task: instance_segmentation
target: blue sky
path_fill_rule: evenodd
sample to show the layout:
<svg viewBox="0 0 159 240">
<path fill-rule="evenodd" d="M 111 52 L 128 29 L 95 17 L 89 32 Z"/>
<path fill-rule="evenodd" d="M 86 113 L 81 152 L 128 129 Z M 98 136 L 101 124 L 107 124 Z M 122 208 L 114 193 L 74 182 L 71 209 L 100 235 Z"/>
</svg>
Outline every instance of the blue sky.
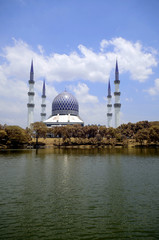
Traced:
<svg viewBox="0 0 159 240">
<path fill-rule="evenodd" d="M 158 64 L 159 58 L 159 18 L 158 14 L 159 4 L 159 0 L 48 0 L 0 0 L 0 27 L 1 31 L 0 44 L 0 123 L 2 124 L 26 126 L 27 122 L 28 83 L 31 60 L 33 59 L 36 85 L 35 83 L 35 121 L 40 120 L 41 89 L 44 76 L 46 80 L 47 108 L 47 116 L 51 115 L 51 103 L 56 95 L 66 89 L 75 95 L 79 102 L 80 108 L 80 115 L 86 124 L 99 124 L 106 125 L 107 84 L 109 77 L 111 82 L 112 94 L 114 91 L 114 70 L 116 58 L 118 59 L 120 77 L 121 105 L 121 123 L 134 122 L 145 120 L 154 121 L 159 119 L 159 68 Z"/>
</svg>

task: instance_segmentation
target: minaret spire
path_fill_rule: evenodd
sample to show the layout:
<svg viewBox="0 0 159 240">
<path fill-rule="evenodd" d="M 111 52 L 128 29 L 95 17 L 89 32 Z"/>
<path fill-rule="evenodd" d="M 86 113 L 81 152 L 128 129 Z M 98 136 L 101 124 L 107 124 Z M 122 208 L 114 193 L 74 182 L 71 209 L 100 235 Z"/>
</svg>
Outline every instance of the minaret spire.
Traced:
<svg viewBox="0 0 159 240">
<path fill-rule="evenodd" d="M 44 121 L 46 118 L 46 102 L 45 104 L 46 96 L 45 82 L 45 78 L 43 81 L 42 96 L 40 97 L 42 97 L 41 112 L 41 121 Z"/>
<path fill-rule="evenodd" d="M 116 59 L 116 63 L 115 74 L 115 80 L 119 80 L 119 74 L 118 65 L 118 61 Z"/>
<path fill-rule="evenodd" d="M 108 127 L 111 127 L 112 123 L 112 105 L 111 101 L 112 97 L 111 92 L 110 79 L 109 80 L 108 85 L 108 89 L 107 102 L 108 102 L 107 107 L 107 119 Z"/>
<path fill-rule="evenodd" d="M 28 101 L 27 108 L 28 106 L 28 121 L 27 126 L 30 128 L 31 123 L 35 122 L 34 121 L 34 96 L 35 95 L 34 90 L 34 76 L 33 63 L 33 59 L 31 63 L 30 76 L 30 80 L 28 81 L 29 83 Z"/>
<path fill-rule="evenodd" d="M 47 96 L 45 94 L 46 89 L 45 91 L 45 80 L 44 78 L 43 83 L 42 96 L 43 97 Z"/>
<path fill-rule="evenodd" d="M 117 128 L 120 124 L 120 110 L 121 106 L 120 99 L 120 94 L 121 94 L 119 90 L 119 86 L 120 82 L 119 77 L 118 62 L 116 59 L 115 77 L 115 81 L 114 82 L 115 86 L 115 90 L 114 94 L 115 98 L 114 109 L 115 107 L 115 128 Z"/>
<path fill-rule="evenodd" d="M 30 76 L 30 80 L 33 81 L 34 81 L 34 74 L 33 63 L 33 59 L 31 63 Z"/>
<path fill-rule="evenodd" d="M 108 87 L 108 96 L 112 95 L 111 94 L 111 88 L 110 84 L 110 80 L 109 78 Z"/>
</svg>

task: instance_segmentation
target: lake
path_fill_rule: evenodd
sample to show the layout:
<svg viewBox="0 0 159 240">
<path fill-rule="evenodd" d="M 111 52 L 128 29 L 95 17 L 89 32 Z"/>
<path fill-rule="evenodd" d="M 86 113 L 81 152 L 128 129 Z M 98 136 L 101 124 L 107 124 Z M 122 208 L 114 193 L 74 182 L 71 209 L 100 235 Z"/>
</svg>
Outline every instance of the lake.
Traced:
<svg viewBox="0 0 159 240">
<path fill-rule="evenodd" d="M 0 239 L 23 240 L 56 239 L 65 240 L 74 240 L 83 239 L 87 240 L 114 239 L 159 239 L 159 149 L 92 149 L 88 150 L 80 149 L 41 149 L 37 152 L 34 150 L 13 150 L 0 152 Z"/>
</svg>

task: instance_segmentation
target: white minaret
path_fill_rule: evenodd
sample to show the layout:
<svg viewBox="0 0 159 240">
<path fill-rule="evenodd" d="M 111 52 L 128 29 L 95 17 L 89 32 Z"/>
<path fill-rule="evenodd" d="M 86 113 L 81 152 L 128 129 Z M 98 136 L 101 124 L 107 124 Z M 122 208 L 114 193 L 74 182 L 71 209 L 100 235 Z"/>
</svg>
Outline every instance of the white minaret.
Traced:
<svg viewBox="0 0 159 240">
<path fill-rule="evenodd" d="M 111 127 L 112 125 L 112 98 L 111 91 L 110 82 L 110 78 L 108 84 L 108 89 L 107 102 L 108 102 L 107 107 L 107 121 L 108 127 Z"/>
<path fill-rule="evenodd" d="M 117 128 L 120 124 L 120 110 L 121 106 L 120 101 L 120 95 L 121 93 L 119 91 L 119 86 L 120 82 L 119 78 L 118 63 L 116 59 L 116 63 L 115 76 L 115 80 L 114 82 L 115 86 L 115 90 L 114 94 L 115 98 L 114 108 L 115 114 L 115 128 Z"/>
<path fill-rule="evenodd" d="M 42 97 L 41 112 L 41 121 L 44 122 L 42 121 L 46 120 L 46 105 L 45 101 L 46 101 L 45 86 L 45 79 L 43 82 L 42 96 L 40 97 Z"/>
<path fill-rule="evenodd" d="M 28 106 L 28 120 L 27 125 L 29 129 L 31 124 L 32 123 L 34 122 L 34 94 L 35 96 L 34 89 L 34 77 L 33 64 L 33 60 L 31 64 L 30 76 L 30 80 L 28 81 L 29 83 L 28 101 L 27 108 Z"/>
</svg>

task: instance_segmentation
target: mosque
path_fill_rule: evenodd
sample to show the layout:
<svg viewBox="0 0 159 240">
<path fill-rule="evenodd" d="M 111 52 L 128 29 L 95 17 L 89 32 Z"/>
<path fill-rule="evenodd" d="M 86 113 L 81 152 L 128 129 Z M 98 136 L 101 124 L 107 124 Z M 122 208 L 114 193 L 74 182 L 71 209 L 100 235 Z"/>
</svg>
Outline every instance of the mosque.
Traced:
<svg viewBox="0 0 159 240">
<path fill-rule="evenodd" d="M 83 126 L 84 126 L 84 122 L 81 119 L 79 115 L 79 106 L 78 102 L 74 96 L 70 93 L 66 91 L 64 91 L 55 97 L 52 104 L 52 115 L 46 120 L 44 120 L 44 123 L 49 127 L 66 125 L 79 124 Z"/>
<path fill-rule="evenodd" d="M 54 99 L 52 103 L 52 112 L 50 117 L 46 119 L 46 100 L 45 79 L 43 82 L 42 94 L 41 99 L 42 99 L 41 106 L 41 121 L 45 123 L 47 127 L 52 128 L 50 127 L 78 124 L 82 126 L 84 126 L 84 121 L 80 118 L 79 113 L 79 105 L 77 99 L 70 93 L 65 90 L 65 91 L 57 95 Z M 30 75 L 30 80 L 27 82 L 29 83 L 28 102 L 27 106 L 28 108 L 28 122 L 27 126 L 30 127 L 31 123 L 35 122 L 34 121 L 34 106 L 35 108 L 34 99 L 34 83 L 35 85 L 34 77 L 33 60 L 31 64 Z M 115 76 L 115 82 L 114 80 L 115 88 L 114 97 L 115 101 L 114 106 L 114 112 L 115 128 L 119 126 L 120 124 L 120 110 L 121 106 L 120 99 L 119 85 L 120 83 L 119 76 L 118 63 L 116 59 Z M 108 84 L 107 107 L 107 127 L 112 127 L 112 115 L 113 117 L 112 108 L 112 98 L 111 91 L 110 78 Z"/>
</svg>

